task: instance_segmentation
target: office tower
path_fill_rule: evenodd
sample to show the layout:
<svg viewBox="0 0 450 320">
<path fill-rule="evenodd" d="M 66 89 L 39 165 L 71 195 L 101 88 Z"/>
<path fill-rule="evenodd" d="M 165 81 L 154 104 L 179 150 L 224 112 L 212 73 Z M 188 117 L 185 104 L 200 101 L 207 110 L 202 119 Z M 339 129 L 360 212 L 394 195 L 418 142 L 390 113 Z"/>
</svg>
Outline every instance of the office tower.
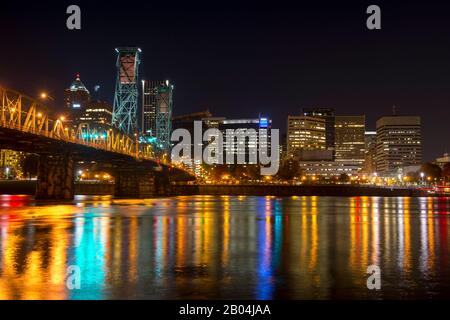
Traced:
<svg viewBox="0 0 450 320">
<path fill-rule="evenodd" d="M 204 119 L 208 119 L 212 117 L 212 114 L 207 110 L 205 111 L 175 116 L 173 117 L 172 122 L 173 130 L 181 129 L 185 129 L 190 133 L 191 139 L 191 156 L 183 155 L 181 156 L 181 160 L 192 170 L 197 174 L 199 174 L 201 170 L 201 159 L 194 159 L 194 121 L 200 121 L 204 123 Z M 204 132 L 208 127 L 207 125 L 202 127 Z M 203 142 L 201 145 L 203 151 Z"/>
<path fill-rule="evenodd" d="M 334 109 L 330 108 L 303 108 L 303 116 L 317 117 L 325 119 L 325 125 L 326 145 L 326 149 L 333 150 L 335 146 L 335 113 Z"/>
<path fill-rule="evenodd" d="M 191 142 L 192 169 L 197 173 L 200 172 L 200 168 L 203 160 L 211 164 L 217 164 L 215 154 L 206 159 L 194 159 L 194 121 L 200 121 L 202 125 L 202 137 L 207 129 L 218 129 L 222 136 L 222 163 L 226 165 L 226 153 L 229 152 L 233 158 L 233 165 L 238 163 L 238 156 L 244 159 L 245 163 L 249 163 L 251 159 L 256 159 L 258 163 L 260 148 L 263 155 L 266 150 L 270 153 L 271 147 L 271 134 L 270 132 L 272 120 L 264 115 L 258 118 L 242 119 L 227 119 L 224 117 L 213 117 L 209 111 L 195 113 L 173 117 L 173 129 L 185 129 L 189 131 L 192 137 Z M 239 129 L 244 129 L 244 135 L 250 131 L 254 131 L 255 135 L 247 134 L 244 140 L 238 140 L 235 131 Z M 200 148 L 204 151 L 208 143 L 202 140 Z M 234 135 L 228 137 L 234 141 L 228 140 L 227 141 L 227 130 L 231 130 Z M 260 129 L 266 129 L 267 131 L 262 130 L 260 133 Z M 211 138 L 213 144 L 215 139 Z"/>
<path fill-rule="evenodd" d="M 221 132 L 223 136 L 224 158 L 224 164 L 226 161 L 226 154 L 227 152 L 233 155 L 234 159 L 233 163 L 236 164 L 239 155 L 245 159 L 245 163 L 249 163 L 251 159 L 256 159 L 257 162 L 259 158 L 259 148 L 262 148 L 262 153 L 266 150 L 270 153 L 271 147 L 271 137 L 270 132 L 272 120 L 265 116 L 260 116 L 259 118 L 243 119 L 223 119 L 218 121 L 218 128 Z M 227 130 L 233 130 L 236 132 L 237 129 L 254 130 L 255 136 L 248 135 L 244 141 L 239 142 L 235 136 L 232 141 L 227 139 Z M 205 119 L 211 128 L 211 119 Z M 266 129 L 264 130 L 260 131 L 260 129 Z"/>
<path fill-rule="evenodd" d="M 80 79 L 80 75 L 78 73 L 75 80 L 71 84 L 69 88 L 65 90 L 65 102 L 70 114 L 70 120 L 74 120 L 80 117 L 84 112 L 86 105 L 90 100 L 90 93 Z"/>
<path fill-rule="evenodd" d="M 84 111 L 81 117 L 77 118 L 75 122 L 92 123 L 111 125 L 112 117 L 112 106 L 104 101 L 92 101 L 87 103 Z"/>
<path fill-rule="evenodd" d="M 0 149 L 0 179 L 13 179 L 23 175 L 21 161 L 25 155 L 23 152 L 5 149 Z"/>
<path fill-rule="evenodd" d="M 157 96 L 158 88 L 167 82 L 163 80 L 154 81 L 144 80 L 142 82 L 142 99 L 141 130 L 143 135 L 151 137 L 156 137 L 156 118 Z"/>
<path fill-rule="evenodd" d="M 366 131 L 365 134 L 365 151 L 364 172 L 367 174 L 372 174 L 376 172 L 376 131 Z"/>
<path fill-rule="evenodd" d="M 337 161 L 358 164 L 362 170 L 365 156 L 365 115 L 359 116 L 335 116 L 335 160 Z"/>
<path fill-rule="evenodd" d="M 422 159 L 421 130 L 421 118 L 418 116 L 400 116 L 394 115 L 392 116 L 385 116 L 379 119 L 376 123 L 377 142 L 376 149 L 376 161 L 377 171 L 386 173 L 395 171 L 399 168 L 407 166 L 417 165 L 421 163 Z"/>
<path fill-rule="evenodd" d="M 306 116 L 288 116 L 287 133 L 287 155 L 290 157 L 296 157 L 303 150 L 325 150 L 326 146 L 326 120 L 322 118 Z"/>
</svg>

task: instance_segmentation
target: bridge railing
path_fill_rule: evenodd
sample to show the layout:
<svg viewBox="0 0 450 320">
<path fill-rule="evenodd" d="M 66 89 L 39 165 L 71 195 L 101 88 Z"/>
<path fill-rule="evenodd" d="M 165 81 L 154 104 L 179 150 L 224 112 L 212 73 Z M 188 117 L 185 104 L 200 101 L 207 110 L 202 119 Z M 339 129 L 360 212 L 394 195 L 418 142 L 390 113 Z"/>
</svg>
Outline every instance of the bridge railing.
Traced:
<svg viewBox="0 0 450 320">
<path fill-rule="evenodd" d="M 0 126 L 6 128 L 70 143 L 78 144 L 98 149 L 122 154 L 139 159 L 153 159 L 154 157 L 152 149 L 150 145 L 139 143 L 137 136 L 131 137 L 113 128 L 109 128 L 101 130 L 95 128 L 91 128 L 88 123 L 82 123 L 75 126 L 66 125 L 64 118 L 52 119 L 48 116 L 47 108 L 43 105 L 32 98 L 15 91 L 0 87 Z"/>
</svg>

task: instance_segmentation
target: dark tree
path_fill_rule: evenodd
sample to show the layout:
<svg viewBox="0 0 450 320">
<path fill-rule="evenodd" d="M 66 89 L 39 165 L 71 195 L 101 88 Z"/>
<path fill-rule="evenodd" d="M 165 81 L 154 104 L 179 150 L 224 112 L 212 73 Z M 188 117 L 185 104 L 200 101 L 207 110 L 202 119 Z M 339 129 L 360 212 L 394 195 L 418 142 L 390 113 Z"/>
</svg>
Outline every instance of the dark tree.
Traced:
<svg viewBox="0 0 450 320">
<path fill-rule="evenodd" d="M 37 175 L 38 171 L 38 168 L 39 156 L 35 154 L 27 154 L 26 156 L 22 158 L 21 164 L 24 175 L 27 175 L 31 180 L 31 177 Z"/>
<path fill-rule="evenodd" d="M 212 167 L 211 174 L 213 178 L 216 182 L 218 182 L 222 181 L 223 174 L 224 175 L 230 174 L 229 173 L 229 169 L 227 165 L 223 164 L 219 164 Z"/>
<path fill-rule="evenodd" d="M 346 173 L 342 173 L 339 177 L 339 182 L 345 183 L 350 181 L 350 178 Z"/>
<path fill-rule="evenodd" d="M 442 171 L 440 167 L 434 164 L 430 163 L 424 163 L 421 167 L 421 172 L 423 172 L 424 173 L 426 177 L 430 177 L 433 179 L 438 179 L 442 177 Z"/>
<path fill-rule="evenodd" d="M 282 180 L 286 180 L 288 181 L 300 176 L 301 174 L 301 169 L 300 169 L 298 161 L 292 160 L 293 159 L 288 159 L 281 162 L 280 167 L 278 173 L 278 177 Z"/>
</svg>

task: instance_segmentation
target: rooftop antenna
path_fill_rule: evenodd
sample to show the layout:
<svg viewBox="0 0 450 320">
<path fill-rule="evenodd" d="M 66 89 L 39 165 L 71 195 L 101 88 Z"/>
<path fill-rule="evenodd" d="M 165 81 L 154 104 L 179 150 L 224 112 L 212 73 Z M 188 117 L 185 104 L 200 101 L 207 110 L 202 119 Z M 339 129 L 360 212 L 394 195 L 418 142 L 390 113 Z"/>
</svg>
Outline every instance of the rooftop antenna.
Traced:
<svg viewBox="0 0 450 320">
<path fill-rule="evenodd" d="M 96 98 L 99 102 L 100 100 L 100 84 L 99 86 L 98 84 L 94 86 L 94 90 L 96 94 Z"/>
</svg>

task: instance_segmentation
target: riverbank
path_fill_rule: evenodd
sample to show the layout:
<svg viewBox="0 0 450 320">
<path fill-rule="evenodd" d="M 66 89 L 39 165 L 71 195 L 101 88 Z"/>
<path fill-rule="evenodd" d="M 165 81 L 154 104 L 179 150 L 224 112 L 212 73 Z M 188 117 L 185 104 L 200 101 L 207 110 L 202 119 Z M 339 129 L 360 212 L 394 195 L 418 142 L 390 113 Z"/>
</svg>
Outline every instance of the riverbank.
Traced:
<svg viewBox="0 0 450 320">
<path fill-rule="evenodd" d="M 19 195 L 34 195 L 36 190 L 36 180 L 0 180 L 0 194 Z"/>
<path fill-rule="evenodd" d="M 0 194 L 21 195 L 34 195 L 36 190 L 36 180 L 0 180 Z M 75 183 L 75 194 L 86 195 L 112 195 L 114 192 L 114 184 L 108 183 Z"/>
<path fill-rule="evenodd" d="M 345 185 L 272 185 L 231 185 L 223 184 L 221 185 L 176 185 L 172 186 L 172 195 L 228 195 L 265 196 L 269 195 L 274 196 L 342 196 L 346 197 L 355 196 L 374 196 L 395 197 L 399 196 L 406 197 L 435 196 L 421 189 L 397 188 L 389 188 L 373 186 Z M 0 194 L 13 194 L 34 195 L 36 187 L 36 180 L 22 180 L 20 181 L 0 181 Z M 75 183 L 75 194 L 90 195 L 112 195 L 114 192 L 114 184 L 98 183 Z"/>
<path fill-rule="evenodd" d="M 256 185 L 224 185 L 182 185 L 174 186 L 174 194 L 179 195 L 225 195 L 236 196 L 240 195 L 253 196 L 265 196 L 269 195 L 274 196 L 342 196 L 346 197 L 357 196 L 410 197 L 433 196 L 424 190 L 404 188 L 389 188 L 373 186 L 347 185 Z"/>
</svg>

